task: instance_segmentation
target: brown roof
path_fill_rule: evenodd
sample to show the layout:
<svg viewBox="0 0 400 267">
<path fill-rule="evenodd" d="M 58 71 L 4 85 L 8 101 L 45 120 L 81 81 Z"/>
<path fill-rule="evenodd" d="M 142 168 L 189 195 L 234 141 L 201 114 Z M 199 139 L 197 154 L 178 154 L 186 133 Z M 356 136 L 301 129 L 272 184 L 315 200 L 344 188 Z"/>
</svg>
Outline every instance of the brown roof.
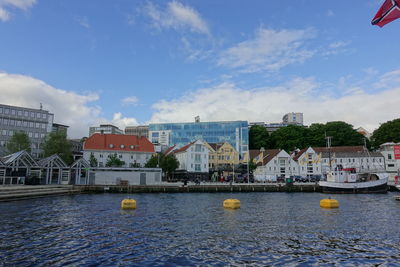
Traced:
<svg viewBox="0 0 400 267">
<path fill-rule="evenodd" d="M 83 149 L 86 150 L 101 150 L 116 151 L 133 152 L 131 151 L 140 152 L 155 152 L 154 146 L 147 138 L 130 135 L 112 134 L 102 134 L 96 133 L 91 136 L 84 142 Z"/>
<path fill-rule="evenodd" d="M 260 150 L 256 149 L 252 150 L 249 150 L 250 155 L 250 159 L 253 159 L 258 156 L 261 152 Z"/>
<path fill-rule="evenodd" d="M 365 151 L 365 148 L 362 146 L 338 146 L 336 147 L 331 147 L 330 150 L 333 153 L 345 152 L 350 153 L 357 152 L 361 152 Z M 317 153 L 329 152 L 329 149 L 326 147 L 312 147 L 313 150 Z M 300 156 L 306 152 L 308 148 L 303 148 L 305 149 L 300 150 L 293 159 L 296 161 L 298 160 Z"/>
<path fill-rule="evenodd" d="M 213 150 L 216 151 L 223 146 L 224 143 L 208 143 Z"/>
<path fill-rule="evenodd" d="M 263 154 L 264 157 L 263 160 L 262 164 L 265 165 L 269 162 L 277 155 L 278 155 L 281 150 L 279 149 L 272 149 L 268 150 L 265 150 Z"/>
</svg>

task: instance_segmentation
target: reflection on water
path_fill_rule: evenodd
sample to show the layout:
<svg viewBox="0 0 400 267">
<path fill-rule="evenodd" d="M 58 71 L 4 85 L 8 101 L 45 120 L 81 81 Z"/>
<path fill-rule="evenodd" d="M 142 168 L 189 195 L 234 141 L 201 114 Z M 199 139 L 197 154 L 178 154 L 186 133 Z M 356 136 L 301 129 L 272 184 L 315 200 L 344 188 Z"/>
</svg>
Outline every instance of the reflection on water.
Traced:
<svg viewBox="0 0 400 267">
<path fill-rule="evenodd" d="M 397 230 L 400 214 L 400 203 L 393 200 L 393 194 L 381 195 L 334 195 L 340 201 L 340 208 L 331 210 L 319 208 L 319 200 L 328 196 L 316 193 L 249 193 L 227 194 L 222 193 L 208 194 L 145 194 L 131 195 L 137 202 L 137 210 L 119 210 L 120 202 L 126 195 L 117 194 L 65 196 L 4 203 L 0 203 L 0 266 L 63 265 L 157 265 L 200 266 L 251 265 L 255 266 L 276 265 L 330 266 L 334 264 L 352 266 L 364 265 L 368 266 L 379 265 L 397 266 L 400 262 L 400 235 Z M 241 210 L 225 210 L 222 206 L 223 199 L 235 197 L 241 200 Z"/>
</svg>

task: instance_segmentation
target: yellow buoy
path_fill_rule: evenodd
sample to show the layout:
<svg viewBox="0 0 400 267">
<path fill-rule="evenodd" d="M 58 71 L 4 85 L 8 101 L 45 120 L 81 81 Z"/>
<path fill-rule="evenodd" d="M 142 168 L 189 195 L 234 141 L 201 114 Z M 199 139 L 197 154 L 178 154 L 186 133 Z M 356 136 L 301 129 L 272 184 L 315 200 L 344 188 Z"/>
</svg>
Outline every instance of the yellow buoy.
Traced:
<svg viewBox="0 0 400 267">
<path fill-rule="evenodd" d="M 236 199 L 226 199 L 225 201 L 224 199 L 223 206 L 225 208 L 232 209 L 236 209 L 240 208 L 240 200 Z"/>
<path fill-rule="evenodd" d="M 136 201 L 133 199 L 123 199 L 121 202 L 121 209 L 136 209 Z"/>
<path fill-rule="evenodd" d="M 323 208 L 328 208 L 326 209 L 335 208 L 339 208 L 339 202 L 337 200 L 333 199 L 329 199 L 331 198 L 327 199 L 324 199 L 320 200 L 320 207 Z"/>
</svg>

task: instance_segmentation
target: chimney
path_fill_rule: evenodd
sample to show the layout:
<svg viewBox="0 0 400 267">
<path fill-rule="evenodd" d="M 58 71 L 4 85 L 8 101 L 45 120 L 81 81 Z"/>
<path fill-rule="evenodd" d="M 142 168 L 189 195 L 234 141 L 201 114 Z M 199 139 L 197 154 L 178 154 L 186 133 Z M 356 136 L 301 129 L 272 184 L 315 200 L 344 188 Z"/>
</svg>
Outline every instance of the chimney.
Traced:
<svg viewBox="0 0 400 267">
<path fill-rule="evenodd" d="M 196 116 L 195 119 L 195 123 L 199 123 L 200 121 L 200 116 Z"/>
</svg>

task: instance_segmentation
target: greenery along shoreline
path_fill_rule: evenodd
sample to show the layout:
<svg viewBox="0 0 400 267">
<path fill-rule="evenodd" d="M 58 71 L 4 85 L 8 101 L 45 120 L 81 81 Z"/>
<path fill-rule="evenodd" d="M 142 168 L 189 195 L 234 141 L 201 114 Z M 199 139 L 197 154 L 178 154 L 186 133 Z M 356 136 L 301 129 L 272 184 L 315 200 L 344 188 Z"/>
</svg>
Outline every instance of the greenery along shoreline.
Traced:
<svg viewBox="0 0 400 267">
<path fill-rule="evenodd" d="M 326 147 L 326 136 L 332 136 L 332 146 L 351 146 L 364 145 L 366 141 L 367 148 L 371 150 L 378 149 L 380 145 L 386 142 L 400 142 L 400 118 L 381 124 L 379 128 L 374 131 L 370 140 L 366 139 L 363 135 L 357 132 L 352 125 L 342 121 L 332 121 L 325 124 L 317 123 L 311 124 L 309 127 L 305 126 L 290 125 L 286 127 L 282 127 L 271 134 L 268 133 L 265 127 L 257 125 L 251 126 L 249 133 L 249 145 L 250 149 L 259 149 L 262 147 L 266 149 L 283 149 L 287 151 L 292 151 L 296 149 L 302 149 L 308 147 Z"/>
</svg>

